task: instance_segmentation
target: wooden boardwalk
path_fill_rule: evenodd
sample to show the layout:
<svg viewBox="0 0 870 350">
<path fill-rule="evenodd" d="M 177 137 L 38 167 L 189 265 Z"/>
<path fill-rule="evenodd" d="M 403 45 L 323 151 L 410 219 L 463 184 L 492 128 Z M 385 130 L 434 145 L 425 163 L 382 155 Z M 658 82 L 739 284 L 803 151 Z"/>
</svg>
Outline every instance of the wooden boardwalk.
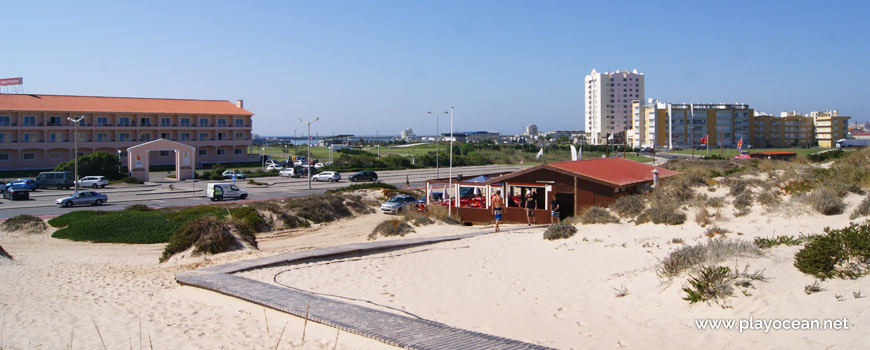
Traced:
<svg viewBox="0 0 870 350">
<path fill-rule="evenodd" d="M 433 321 L 395 314 L 278 286 L 238 276 L 232 273 L 280 264 L 294 264 L 306 259 L 341 257 L 349 254 L 370 253 L 457 240 L 492 233 L 492 231 L 482 231 L 464 235 L 383 242 L 371 242 L 288 253 L 254 260 L 237 262 L 180 273 L 175 278 L 181 284 L 207 289 L 301 317 L 305 317 L 307 309 L 309 320 L 330 326 L 351 333 L 371 338 L 400 348 L 428 350 L 460 349 L 551 349 L 546 347 L 457 328 Z M 524 227 L 509 230 L 528 229 Z"/>
</svg>

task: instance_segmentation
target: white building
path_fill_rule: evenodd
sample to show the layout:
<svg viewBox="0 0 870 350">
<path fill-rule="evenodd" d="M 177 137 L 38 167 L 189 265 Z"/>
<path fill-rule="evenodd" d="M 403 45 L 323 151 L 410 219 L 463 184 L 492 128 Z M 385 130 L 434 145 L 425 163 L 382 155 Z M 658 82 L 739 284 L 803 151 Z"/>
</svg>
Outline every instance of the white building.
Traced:
<svg viewBox="0 0 870 350">
<path fill-rule="evenodd" d="M 536 125 L 537 124 L 530 124 L 525 127 L 524 136 L 534 136 L 538 134 L 538 129 Z"/>
<path fill-rule="evenodd" d="M 402 130 L 400 135 L 401 139 L 408 140 L 413 138 L 416 136 L 411 128 Z"/>
<path fill-rule="evenodd" d="M 604 144 L 609 135 L 629 130 L 632 126 L 632 100 L 644 101 L 644 75 L 634 70 L 630 72 L 626 70 L 622 71 L 600 73 L 593 69 L 590 75 L 585 76 L 585 97 L 584 104 L 585 108 L 586 130 L 587 142 L 594 144 Z"/>
</svg>

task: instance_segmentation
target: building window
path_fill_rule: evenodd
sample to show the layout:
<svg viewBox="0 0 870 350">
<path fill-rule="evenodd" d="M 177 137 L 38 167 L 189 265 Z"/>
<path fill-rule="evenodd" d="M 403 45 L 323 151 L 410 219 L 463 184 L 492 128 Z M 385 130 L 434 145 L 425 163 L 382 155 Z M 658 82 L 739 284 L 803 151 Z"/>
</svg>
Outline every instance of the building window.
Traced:
<svg viewBox="0 0 870 350">
<path fill-rule="evenodd" d="M 180 126 L 185 127 L 189 127 L 190 125 L 190 119 L 188 118 L 181 118 L 180 121 Z"/>
<path fill-rule="evenodd" d="M 36 120 L 35 116 L 24 116 L 22 122 L 22 126 L 36 126 Z"/>
<path fill-rule="evenodd" d="M 224 133 L 217 133 L 217 140 L 225 140 L 226 138 L 226 134 Z"/>
<path fill-rule="evenodd" d="M 10 157 L 9 153 L 0 153 L 0 161 L 9 161 Z"/>
<path fill-rule="evenodd" d="M 121 126 L 130 126 L 130 118 L 128 117 L 120 117 L 119 120 L 118 125 Z"/>
<path fill-rule="evenodd" d="M 239 155 L 243 154 L 243 149 L 238 149 L 238 148 L 234 150 L 235 155 Z"/>
<path fill-rule="evenodd" d="M 244 125 L 244 120 L 242 119 L 235 119 L 234 122 L 236 127 L 243 127 Z"/>
<path fill-rule="evenodd" d="M 61 159 L 61 155 L 60 152 L 51 152 L 48 154 L 48 158 L 51 160 L 57 160 Z"/>
<path fill-rule="evenodd" d="M 51 116 L 50 118 L 49 116 L 48 126 L 61 126 L 62 124 L 62 118 L 59 116 Z"/>
<path fill-rule="evenodd" d="M 225 153 L 225 149 L 217 149 L 217 155 L 224 155 Z"/>
<path fill-rule="evenodd" d="M 170 134 L 168 133 L 162 132 L 164 133 L 160 133 L 160 138 L 166 139 L 169 140 L 170 138 Z"/>
<path fill-rule="evenodd" d="M 22 159 L 26 161 L 31 161 L 36 159 L 35 154 L 36 153 L 23 153 L 22 155 Z"/>
<path fill-rule="evenodd" d="M 118 136 L 118 138 L 120 142 L 124 142 L 129 140 L 129 133 L 119 133 Z"/>
<path fill-rule="evenodd" d="M 208 154 L 208 150 L 204 149 L 200 149 L 199 151 L 198 149 L 198 155 L 201 156 L 207 156 Z"/>
<path fill-rule="evenodd" d="M 99 126 L 108 126 L 108 118 L 106 117 L 97 117 L 96 121 L 96 125 Z"/>
<path fill-rule="evenodd" d="M 199 141 L 207 141 L 209 139 L 208 134 L 209 133 L 199 133 Z"/>
<path fill-rule="evenodd" d="M 9 126 L 10 124 L 10 117 L 8 116 L 0 116 L 0 126 Z"/>
<path fill-rule="evenodd" d="M 217 122 L 218 127 L 226 127 L 227 125 L 227 120 L 224 118 L 220 118 L 222 119 L 218 119 Z"/>
<path fill-rule="evenodd" d="M 243 140 L 244 138 L 244 134 L 240 132 L 236 132 L 238 133 L 235 133 L 234 138 L 236 140 Z"/>
<path fill-rule="evenodd" d="M 166 127 L 171 126 L 171 119 L 167 117 L 165 117 L 160 119 L 160 126 L 162 126 Z"/>
<path fill-rule="evenodd" d="M 180 133 L 180 137 L 179 140 L 182 141 L 189 141 L 190 137 L 190 134 L 188 133 Z"/>
<path fill-rule="evenodd" d="M 51 143 L 57 142 L 57 134 L 55 133 L 50 133 L 49 136 L 49 142 L 53 142 Z"/>
<path fill-rule="evenodd" d="M 202 127 L 208 127 L 209 125 L 209 123 L 208 118 L 200 118 L 199 121 L 199 126 Z"/>
<path fill-rule="evenodd" d="M 151 134 L 149 133 L 141 133 L 139 136 L 139 141 L 150 141 L 151 139 Z"/>
<path fill-rule="evenodd" d="M 144 117 L 142 118 L 140 118 L 140 126 L 151 126 L 150 118 Z"/>
<path fill-rule="evenodd" d="M 170 152 L 171 151 L 160 151 L 159 156 L 162 157 L 168 157 Z"/>
<path fill-rule="evenodd" d="M 97 142 L 103 142 L 107 141 L 107 134 L 105 133 L 98 133 L 96 134 L 97 138 Z"/>
</svg>

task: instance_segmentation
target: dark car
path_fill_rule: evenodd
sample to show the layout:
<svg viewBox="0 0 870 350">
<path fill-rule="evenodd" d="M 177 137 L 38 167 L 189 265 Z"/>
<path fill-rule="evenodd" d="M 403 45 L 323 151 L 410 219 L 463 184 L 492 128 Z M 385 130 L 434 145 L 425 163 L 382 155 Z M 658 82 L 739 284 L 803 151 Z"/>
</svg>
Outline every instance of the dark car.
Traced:
<svg viewBox="0 0 870 350">
<path fill-rule="evenodd" d="M 3 198 L 13 200 L 25 200 L 29 199 L 29 190 L 21 186 L 12 186 L 7 188 L 3 193 Z"/>
<path fill-rule="evenodd" d="M 376 181 L 378 178 L 377 174 L 373 171 L 360 171 L 349 176 L 348 179 L 349 180 L 353 182 L 366 180 L 371 181 Z"/>
<path fill-rule="evenodd" d="M 18 186 L 22 186 L 28 190 L 31 191 L 35 191 L 37 188 L 37 184 L 35 180 L 31 179 L 18 179 L 8 183 L 5 185 L 7 188 L 14 185 Z"/>
</svg>

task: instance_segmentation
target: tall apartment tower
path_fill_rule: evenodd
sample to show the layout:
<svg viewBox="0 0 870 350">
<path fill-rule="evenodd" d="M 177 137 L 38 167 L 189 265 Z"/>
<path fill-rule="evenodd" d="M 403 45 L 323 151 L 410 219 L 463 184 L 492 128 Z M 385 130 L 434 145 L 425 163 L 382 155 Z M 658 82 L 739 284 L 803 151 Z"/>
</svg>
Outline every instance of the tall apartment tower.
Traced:
<svg viewBox="0 0 870 350">
<path fill-rule="evenodd" d="M 585 101 L 586 137 L 588 142 L 594 144 L 603 144 L 607 142 L 607 138 L 612 134 L 620 134 L 620 138 L 626 138 L 625 132 L 632 128 L 632 100 L 644 101 L 644 75 L 636 70 L 599 73 L 594 68 L 591 73 L 585 77 Z"/>
</svg>

